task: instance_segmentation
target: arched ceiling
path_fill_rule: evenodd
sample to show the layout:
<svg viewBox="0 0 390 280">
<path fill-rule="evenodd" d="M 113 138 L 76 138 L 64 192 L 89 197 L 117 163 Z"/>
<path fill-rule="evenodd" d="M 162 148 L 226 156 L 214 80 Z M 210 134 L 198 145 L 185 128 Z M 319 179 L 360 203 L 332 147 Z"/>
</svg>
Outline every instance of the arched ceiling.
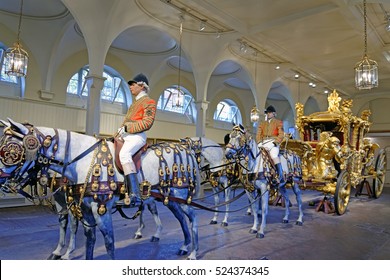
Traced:
<svg viewBox="0 0 390 280">
<path fill-rule="evenodd" d="M 357 90 L 354 85 L 354 65 L 363 58 L 364 47 L 362 1 L 354 0 L 280 0 L 276 1 L 262 0 L 247 0 L 243 1 L 231 0 L 204 0 L 200 1 L 190 0 L 135 0 L 136 4 L 146 15 L 166 25 L 177 26 L 180 18 L 185 21 L 185 32 L 200 32 L 210 35 L 214 34 L 218 44 L 218 37 L 234 33 L 240 35 L 240 39 L 230 42 L 229 48 L 238 55 L 253 59 L 253 47 L 247 52 L 241 51 L 241 43 L 254 47 L 257 53 L 256 60 L 262 63 L 279 63 L 291 69 L 285 72 L 293 75 L 294 71 L 299 71 L 307 80 L 314 79 L 322 86 L 334 88 L 348 96 L 353 97 L 367 92 Z M 379 63 L 379 87 L 368 92 L 374 94 L 385 94 L 390 88 L 390 33 L 385 30 L 386 16 L 390 11 L 390 0 L 376 1 L 369 0 L 367 6 L 368 56 Z M 114 40 L 113 47 L 133 52 L 156 53 L 165 52 L 177 47 L 176 42 L 168 34 L 149 27 L 128 28 Z M 60 0 L 39 0 L 29 1 L 25 0 L 23 11 L 24 17 L 32 17 L 50 21 L 51 18 L 62 17 L 70 14 Z M 19 14 L 19 0 L 1 0 L 0 5 L 0 12 Z M 237 65 L 230 62 L 219 64 L 212 75 L 220 75 L 237 71 Z M 185 58 L 182 63 L 183 70 L 192 71 Z M 169 65 L 177 65 L 177 58 L 172 58 Z M 241 81 L 231 80 L 232 85 L 240 86 Z M 201 23 L 205 23 L 205 28 L 202 32 L 199 29 Z"/>
</svg>

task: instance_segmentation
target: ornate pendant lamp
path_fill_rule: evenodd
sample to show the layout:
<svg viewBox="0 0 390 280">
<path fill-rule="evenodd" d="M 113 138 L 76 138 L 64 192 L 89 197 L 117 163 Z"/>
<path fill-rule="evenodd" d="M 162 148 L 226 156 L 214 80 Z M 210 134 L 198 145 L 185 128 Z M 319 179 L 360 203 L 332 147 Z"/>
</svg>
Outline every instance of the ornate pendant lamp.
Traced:
<svg viewBox="0 0 390 280">
<path fill-rule="evenodd" d="M 22 16 L 23 0 L 21 0 L 18 29 L 17 40 L 14 44 L 13 48 L 7 48 L 5 55 L 5 73 L 9 75 L 20 77 L 26 76 L 27 72 L 28 58 L 28 54 L 22 47 L 20 43 L 20 36 Z"/>
<path fill-rule="evenodd" d="M 260 113 L 256 106 L 255 104 L 251 110 L 250 117 L 252 123 L 254 123 L 258 121 L 260 116 Z"/>
<path fill-rule="evenodd" d="M 355 84 L 356 88 L 360 90 L 365 89 L 370 89 L 378 87 L 378 66 L 377 62 L 368 58 L 367 51 L 367 19 L 366 4 L 366 0 L 363 1 L 364 21 L 364 52 L 363 59 L 355 65 Z"/>
</svg>

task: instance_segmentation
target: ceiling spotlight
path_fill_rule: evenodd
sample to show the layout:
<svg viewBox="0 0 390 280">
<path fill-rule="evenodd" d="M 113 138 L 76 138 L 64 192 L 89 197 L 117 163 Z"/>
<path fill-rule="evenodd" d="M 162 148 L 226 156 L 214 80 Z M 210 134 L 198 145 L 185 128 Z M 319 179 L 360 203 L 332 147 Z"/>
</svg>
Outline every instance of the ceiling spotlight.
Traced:
<svg viewBox="0 0 390 280">
<path fill-rule="evenodd" d="M 275 66 L 275 70 L 279 70 L 280 69 L 280 65 L 279 64 Z"/>
<path fill-rule="evenodd" d="M 202 20 L 199 27 L 199 31 L 201 31 L 205 30 L 206 24 L 205 26 L 205 21 Z"/>
<path fill-rule="evenodd" d="M 316 86 L 316 84 L 312 82 L 310 82 L 309 85 L 310 87 L 315 88 Z"/>
<path fill-rule="evenodd" d="M 298 79 L 300 76 L 297 72 L 294 76 L 295 79 Z"/>
<path fill-rule="evenodd" d="M 385 31 L 386 30 L 388 32 L 390 32 L 390 17 L 389 15 L 386 19 Z"/>
<path fill-rule="evenodd" d="M 240 47 L 240 51 L 246 53 L 247 51 L 247 45 L 243 42 L 241 42 Z"/>
</svg>

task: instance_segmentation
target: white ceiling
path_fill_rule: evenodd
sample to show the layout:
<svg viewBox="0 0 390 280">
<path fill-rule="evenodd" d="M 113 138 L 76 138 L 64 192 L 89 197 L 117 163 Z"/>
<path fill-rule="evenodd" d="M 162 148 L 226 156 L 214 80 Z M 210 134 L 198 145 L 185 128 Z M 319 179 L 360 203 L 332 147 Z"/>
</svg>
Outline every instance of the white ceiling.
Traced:
<svg viewBox="0 0 390 280">
<path fill-rule="evenodd" d="M 203 0 L 136 0 L 139 7 L 147 14 L 167 25 L 177 26 L 180 15 L 184 15 L 185 32 L 198 32 L 200 21 L 204 20 L 206 24 L 204 32 L 221 36 L 234 33 L 240 34 L 240 38 L 262 52 L 256 58 L 265 62 L 279 62 L 291 68 L 291 79 L 295 70 L 301 72 L 306 78 L 315 80 L 323 86 L 327 86 L 351 97 L 367 93 L 367 91 L 358 91 L 354 85 L 354 65 L 361 60 L 364 52 L 363 19 L 363 9 L 362 0 Z M 386 55 L 390 56 L 390 33 L 385 30 L 385 17 L 390 10 L 390 0 L 368 1 L 367 6 L 368 56 L 379 63 L 379 87 L 370 91 L 370 93 L 385 94 L 390 88 L 390 67 Z M 176 47 L 176 41 L 165 33 L 146 27 L 139 27 L 126 30 L 113 43 L 114 47 L 135 52 L 157 53 L 169 50 Z M 38 17 L 42 18 L 59 16 L 68 12 L 60 0 L 25 0 L 23 11 L 24 16 Z M 19 13 L 19 1 L 11 0 L 1 0 L 0 10 L 13 13 Z M 218 74 L 238 71 L 240 66 L 230 61 L 220 65 L 213 73 Z M 239 49 L 241 44 L 235 39 L 229 47 L 240 56 L 253 56 L 253 50 L 244 54 Z M 191 66 L 184 60 L 180 64 L 184 71 L 191 71 Z M 240 85 L 240 80 L 231 80 L 230 83 Z M 169 64 L 178 65 L 178 58 Z M 135 34 L 138 40 L 130 40 Z"/>
</svg>

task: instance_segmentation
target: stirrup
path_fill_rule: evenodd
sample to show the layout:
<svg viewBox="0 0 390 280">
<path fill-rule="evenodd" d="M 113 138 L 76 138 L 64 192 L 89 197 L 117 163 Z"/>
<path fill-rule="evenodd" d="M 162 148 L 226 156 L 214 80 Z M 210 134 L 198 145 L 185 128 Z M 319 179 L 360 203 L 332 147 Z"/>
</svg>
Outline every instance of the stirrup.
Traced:
<svg viewBox="0 0 390 280">
<path fill-rule="evenodd" d="M 143 201 L 138 197 L 134 195 L 134 196 L 131 197 L 130 206 L 131 207 L 140 207 L 143 203 Z"/>
</svg>

